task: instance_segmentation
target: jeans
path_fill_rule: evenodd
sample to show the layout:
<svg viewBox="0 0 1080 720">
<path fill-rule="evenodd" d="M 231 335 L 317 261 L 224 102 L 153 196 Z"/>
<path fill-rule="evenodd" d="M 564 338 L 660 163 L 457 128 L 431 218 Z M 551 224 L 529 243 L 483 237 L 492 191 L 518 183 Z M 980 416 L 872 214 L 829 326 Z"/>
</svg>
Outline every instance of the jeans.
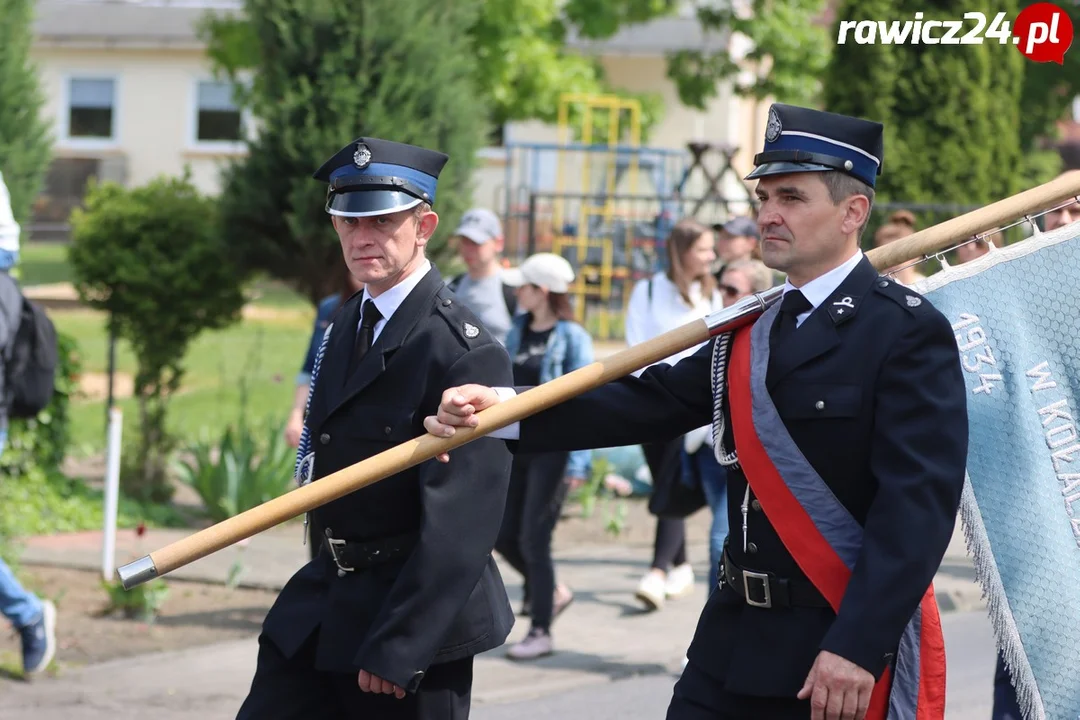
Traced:
<svg viewBox="0 0 1080 720">
<path fill-rule="evenodd" d="M 712 522 L 710 532 L 709 594 L 717 587 L 719 565 L 721 561 L 724 543 L 729 531 L 729 525 L 727 501 L 727 470 L 716 460 L 712 446 L 704 444 L 694 454 L 682 453 L 683 471 L 691 481 L 700 483 L 712 514 Z"/>
<path fill-rule="evenodd" d="M 40 600 L 21 586 L 8 566 L 0 559 L 0 611 L 15 627 L 20 629 L 28 626 L 36 622 L 40 619 L 43 609 Z M 6 444 L 7 428 L 0 430 L 0 455 Z"/>
</svg>

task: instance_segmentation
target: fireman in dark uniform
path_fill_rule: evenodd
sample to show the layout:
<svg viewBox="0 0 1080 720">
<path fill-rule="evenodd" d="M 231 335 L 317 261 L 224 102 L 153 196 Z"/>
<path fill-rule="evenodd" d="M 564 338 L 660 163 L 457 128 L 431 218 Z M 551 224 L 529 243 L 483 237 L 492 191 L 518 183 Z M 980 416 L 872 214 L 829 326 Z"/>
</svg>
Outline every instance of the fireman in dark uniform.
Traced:
<svg viewBox="0 0 1080 720">
<path fill-rule="evenodd" d="M 513 614 L 492 551 L 499 530 L 509 481 L 510 454 L 501 440 L 483 438 L 463 449 L 451 465 L 429 461 L 326 504 L 311 513 L 323 545 L 318 555 L 291 578 L 264 620 L 254 681 L 237 717 L 254 720 L 330 718 L 461 720 L 468 717 L 474 655 L 503 644 L 513 624 Z M 449 157 L 431 150 L 373 138 L 360 138 L 339 151 L 314 174 L 329 185 L 326 209 L 339 236 L 348 270 L 366 287 L 345 302 L 334 316 L 319 353 L 302 443 L 301 475 L 316 480 L 423 434 L 423 417 L 435 411 L 445 387 L 468 382 L 511 385 L 513 367 L 504 349 L 448 289 L 424 251 L 440 219 L 434 211 L 437 179 Z"/>
<path fill-rule="evenodd" d="M 773 521 L 768 510 L 784 505 L 748 487 L 768 480 L 757 472 L 748 484 L 743 453 L 732 436 L 732 395 L 723 399 L 722 453 L 734 452 L 740 461 L 727 470 L 731 532 L 719 572 L 720 582 L 705 606 L 668 711 L 668 720 L 862 720 L 875 688 L 887 686 L 903 717 L 916 717 L 914 705 L 935 694 L 920 692 L 934 682 L 944 701 L 943 674 L 920 673 L 919 661 L 897 665 L 953 532 L 963 484 L 967 451 L 967 389 L 950 321 L 920 295 L 879 274 L 859 249 L 883 156 L 882 125 L 861 119 L 779 104 L 771 107 L 763 151 L 754 159 L 764 264 L 788 274 L 782 300 L 756 320 L 751 360 L 755 397 L 747 412 L 771 422 L 767 433 L 741 422 L 740 429 L 783 451 L 772 456 L 783 482 L 813 522 L 826 539 L 847 533 L 848 544 L 827 547 L 852 567 L 836 609 L 795 560 L 810 543 L 780 539 L 796 530 Z M 521 452 L 598 448 L 664 440 L 714 421 L 714 341 L 673 366 L 660 365 L 602 386 L 491 434 L 515 440 Z M 445 436 L 476 421 L 472 414 L 499 402 L 506 394 L 473 386 L 448 389 L 437 415 L 424 422 L 430 433 Z M 830 513 L 818 524 L 818 505 Z M 922 630 L 932 632 L 932 612 Z"/>
</svg>

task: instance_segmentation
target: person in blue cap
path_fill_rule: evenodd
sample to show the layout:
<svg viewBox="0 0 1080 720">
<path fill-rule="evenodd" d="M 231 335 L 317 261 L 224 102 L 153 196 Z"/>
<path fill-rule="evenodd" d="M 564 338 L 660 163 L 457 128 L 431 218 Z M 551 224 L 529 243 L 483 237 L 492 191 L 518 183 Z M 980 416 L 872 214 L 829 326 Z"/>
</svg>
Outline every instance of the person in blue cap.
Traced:
<svg viewBox="0 0 1080 720">
<path fill-rule="evenodd" d="M 879 274 L 859 249 L 884 159 L 881 123 L 783 104 L 770 107 L 764 147 L 748 177 L 756 181 L 763 262 L 787 275 L 783 296 L 736 338 L 724 334 L 675 365 L 655 365 L 636 377 L 624 377 L 497 431 L 522 453 L 595 448 L 662 440 L 714 422 L 716 458 L 726 467 L 730 533 L 718 567 L 718 586 L 708 597 L 669 706 L 668 720 L 841 720 L 884 719 L 888 703 L 899 717 L 944 717 L 944 651 L 931 584 L 953 533 L 964 479 L 967 450 L 967 391 L 951 323 L 922 296 Z M 429 433 L 446 436 L 475 423 L 475 415 L 510 394 L 494 387 L 450 386 L 436 414 L 424 420 Z"/>
<path fill-rule="evenodd" d="M 237 716 L 244 719 L 370 718 L 412 720 L 463 720 L 469 713 L 474 655 L 503 644 L 513 624 L 513 612 L 492 554 L 506 503 L 511 456 L 502 440 L 481 438 L 464 449 L 453 465 L 426 462 L 321 506 L 310 514 L 321 541 L 320 552 L 291 578 L 264 619 L 253 685 Z M 445 386 L 469 382 L 512 383 L 512 366 L 504 348 L 446 286 L 424 251 L 439 222 L 435 207 L 438 176 L 449 157 L 433 150 L 375 138 L 359 138 L 335 154 L 313 176 L 328 185 L 325 208 L 339 237 L 345 264 L 364 288 L 341 305 L 325 332 L 314 366 L 305 421 L 298 451 L 298 479 L 301 484 L 319 479 L 423 434 L 422 417 L 435 411 Z"/>
</svg>

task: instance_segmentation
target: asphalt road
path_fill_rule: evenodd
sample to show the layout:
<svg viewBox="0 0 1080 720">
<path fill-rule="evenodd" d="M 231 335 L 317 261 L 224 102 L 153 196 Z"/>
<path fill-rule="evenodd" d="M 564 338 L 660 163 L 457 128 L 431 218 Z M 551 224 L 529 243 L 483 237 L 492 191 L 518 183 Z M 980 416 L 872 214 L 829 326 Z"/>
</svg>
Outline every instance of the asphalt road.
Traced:
<svg viewBox="0 0 1080 720">
<path fill-rule="evenodd" d="M 663 720 L 675 677 L 654 675 L 591 686 L 532 700 L 496 705 L 474 706 L 470 720 L 655 720 Z M 948 675 L 946 720 L 990 720 L 992 706 L 992 683 L 995 660 L 994 642 L 985 612 L 949 613 L 943 617 L 948 667 Z"/>
</svg>

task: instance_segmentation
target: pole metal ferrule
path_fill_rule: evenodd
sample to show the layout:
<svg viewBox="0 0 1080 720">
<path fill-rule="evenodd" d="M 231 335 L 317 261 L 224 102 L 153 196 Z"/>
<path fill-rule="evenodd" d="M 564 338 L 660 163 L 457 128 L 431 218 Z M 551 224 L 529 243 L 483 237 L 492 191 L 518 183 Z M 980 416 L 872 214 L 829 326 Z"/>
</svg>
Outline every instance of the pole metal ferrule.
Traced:
<svg viewBox="0 0 1080 720">
<path fill-rule="evenodd" d="M 137 560 L 122 566 L 116 569 L 125 590 L 129 590 L 158 576 L 157 569 L 151 557 L 148 555 Z"/>
<path fill-rule="evenodd" d="M 728 331 L 738 328 L 757 317 L 782 297 L 783 293 L 783 285 L 743 298 L 732 305 L 712 313 L 704 318 L 711 336 L 715 336 Z"/>
</svg>

